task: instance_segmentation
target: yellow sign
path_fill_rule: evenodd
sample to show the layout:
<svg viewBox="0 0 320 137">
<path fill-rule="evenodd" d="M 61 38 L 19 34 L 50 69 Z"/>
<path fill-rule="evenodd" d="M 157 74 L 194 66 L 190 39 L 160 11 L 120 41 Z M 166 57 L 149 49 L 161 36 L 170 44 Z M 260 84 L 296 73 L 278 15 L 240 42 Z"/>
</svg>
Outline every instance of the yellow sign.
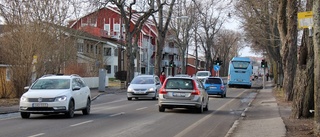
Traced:
<svg viewBox="0 0 320 137">
<path fill-rule="evenodd" d="M 305 12 L 299 12 L 298 15 L 298 28 L 308 28 L 313 26 L 313 13 L 312 11 L 309 11 Z"/>
</svg>

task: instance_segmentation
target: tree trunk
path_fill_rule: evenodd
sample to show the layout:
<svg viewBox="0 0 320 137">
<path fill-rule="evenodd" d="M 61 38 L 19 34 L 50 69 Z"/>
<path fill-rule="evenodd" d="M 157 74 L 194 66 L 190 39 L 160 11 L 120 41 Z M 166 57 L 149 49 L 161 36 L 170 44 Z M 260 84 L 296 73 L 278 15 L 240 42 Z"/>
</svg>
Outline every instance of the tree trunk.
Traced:
<svg viewBox="0 0 320 137">
<path fill-rule="evenodd" d="M 313 15 L 314 24 L 313 29 L 314 31 L 312 37 L 313 35 L 314 48 L 314 52 L 315 58 L 314 63 L 315 67 L 314 72 L 314 78 L 315 80 L 314 84 L 315 97 L 314 95 L 315 103 L 315 119 L 314 117 L 315 126 L 314 130 L 316 135 L 320 135 L 320 79 L 320 55 L 320 19 L 320 1 L 318 0 L 314 0 L 313 3 L 313 11 L 314 17 Z"/>
<path fill-rule="evenodd" d="M 293 87 L 294 97 L 292 107 L 292 112 L 291 117 L 295 118 L 306 117 L 304 118 L 310 117 L 311 113 L 310 114 L 309 110 L 314 109 L 314 97 L 313 99 L 314 93 L 314 53 L 313 42 L 311 38 L 309 36 L 309 32 L 305 29 L 303 33 L 302 44 L 299 49 L 299 57 L 297 71 L 295 79 L 294 89 Z M 313 8 L 312 7 L 313 0 L 308 0 L 306 10 L 309 11 Z"/>
<path fill-rule="evenodd" d="M 297 53 L 297 4 L 296 0 L 290 0 L 286 1 L 280 0 L 279 8 L 278 21 L 279 31 L 282 45 L 281 43 L 282 49 L 281 47 L 282 64 L 284 73 L 283 88 L 285 92 L 285 100 L 290 101 L 293 99 L 293 90 L 294 76 L 296 71 Z"/>
</svg>

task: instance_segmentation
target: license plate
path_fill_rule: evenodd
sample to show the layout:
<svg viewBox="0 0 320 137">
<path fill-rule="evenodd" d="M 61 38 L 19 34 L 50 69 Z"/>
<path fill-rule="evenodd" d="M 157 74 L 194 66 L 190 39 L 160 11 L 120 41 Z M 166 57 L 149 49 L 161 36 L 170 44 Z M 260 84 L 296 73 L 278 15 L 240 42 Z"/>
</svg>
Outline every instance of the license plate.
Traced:
<svg viewBox="0 0 320 137">
<path fill-rule="evenodd" d="M 210 87 L 210 89 L 217 89 L 217 87 Z"/>
<path fill-rule="evenodd" d="M 140 91 L 138 91 L 134 93 L 138 94 L 145 94 L 145 92 Z"/>
<path fill-rule="evenodd" d="M 32 106 L 35 107 L 48 107 L 48 104 L 46 103 L 33 103 Z"/>
<path fill-rule="evenodd" d="M 186 94 L 184 93 L 173 93 L 173 96 L 178 97 L 185 97 Z"/>
</svg>

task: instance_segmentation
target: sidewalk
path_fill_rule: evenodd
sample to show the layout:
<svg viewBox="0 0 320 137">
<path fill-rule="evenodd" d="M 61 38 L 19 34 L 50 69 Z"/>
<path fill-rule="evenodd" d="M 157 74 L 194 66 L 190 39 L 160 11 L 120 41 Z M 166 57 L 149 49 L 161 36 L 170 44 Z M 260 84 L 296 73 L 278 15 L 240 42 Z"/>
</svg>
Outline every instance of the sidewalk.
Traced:
<svg viewBox="0 0 320 137">
<path fill-rule="evenodd" d="M 276 100 L 272 92 L 273 86 L 270 81 L 266 83 L 265 89 L 261 89 L 258 93 L 256 97 L 249 105 L 242 114 L 242 117 L 238 120 L 237 120 L 229 131 L 226 137 L 286 137 L 286 130 L 285 125 L 280 115 L 279 108 L 277 104 Z"/>
<path fill-rule="evenodd" d="M 117 92 L 125 92 L 125 89 L 121 89 L 117 87 L 110 87 L 106 88 L 105 92 L 101 92 L 97 90 L 99 89 L 93 89 L 89 90 L 91 91 L 91 96 L 92 100 L 91 98 L 92 102 L 94 100 L 101 95 L 106 94 L 113 94 Z M 15 106 L 5 107 L 1 107 L 0 105 L 0 115 L 3 114 L 13 113 L 18 112 L 19 108 L 19 105 L 13 105 Z"/>
</svg>

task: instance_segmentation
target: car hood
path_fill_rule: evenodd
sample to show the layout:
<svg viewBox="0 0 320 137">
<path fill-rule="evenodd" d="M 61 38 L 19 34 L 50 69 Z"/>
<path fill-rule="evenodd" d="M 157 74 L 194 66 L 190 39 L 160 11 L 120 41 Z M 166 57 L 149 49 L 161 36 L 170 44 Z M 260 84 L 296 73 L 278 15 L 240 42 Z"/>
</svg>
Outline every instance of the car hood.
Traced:
<svg viewBox="0 0 320 137">
<path fill-rule="evenodd" d="M 30 90 L 24 94 L 22 95 L 28 98 L 36 98 L 40 97 L 45 98 L 54 98 L 58 96 L 66 95 L 68 91 L 69 90 L 64 89 L 60 90 L 61 89 L 57 90 L 56 89 L 54 90 L 31 90 L 33 89 Z"/>
<path fill-rule="evenodd" d="M 130 84 L 128 88 L 137 89 L 146 89 L 153 88 L 156 86 L 153 84 Z"/>
</svg>

